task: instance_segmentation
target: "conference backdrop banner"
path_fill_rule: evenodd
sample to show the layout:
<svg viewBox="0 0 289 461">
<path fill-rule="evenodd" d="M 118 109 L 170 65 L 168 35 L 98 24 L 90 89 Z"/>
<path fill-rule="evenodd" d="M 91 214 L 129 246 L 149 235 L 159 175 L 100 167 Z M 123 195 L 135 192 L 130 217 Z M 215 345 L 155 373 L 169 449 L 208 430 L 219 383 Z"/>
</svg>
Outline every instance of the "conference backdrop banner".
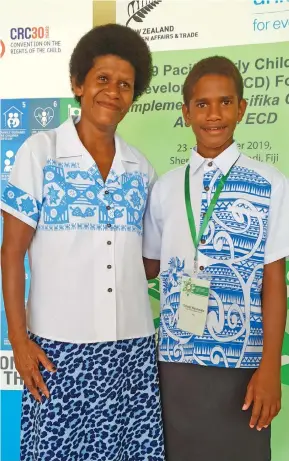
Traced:
<svg viewBox="0 0 289 461">
<path fill-rule="evenodd" d="M 186 163 L 195 140 L 191 130 L 185 127 L 181 112 L 182 100 L 182 86 L 189 71 L 197 61 L 207 56 L 222 55 L 233 60 L 243 76 L 248 107 L 243 122 L 237 127 L 236 138 L 240 148 L 247 156 L 272 165 L 289 177 L 289 161 L 287 153 L 289 149 L 288 123 L 289 117 L 289 0 L 155 0 L 128 1 L 56 0 L 15 0 L 6 4 L 0 18 L 0 71 L 1 189 L 5 187 L 19 147 L 29 135 L 56 127 L 70 116 L 80 114 L 80 110 L 71 93 L 68 71 L 69 57 L 78 39 L 94 25 L 116 22 L 135 29 L 147 42 L 153 53 L 153 79 L 145 95 L 134 104 L 118 131 L 126 140 L 141 150 L 161 174 Z M 11 347 L 8 338 L 3 300 L 1 297 L 1 404 L 2 410 L 1 461 L 19 461 L 20 410 L 22 382 L 15 368 Z M 287 323 L 282 356 L 282 409 L 272 428 L 272 461 L 289 461 L 288 417 L 289 413 L 289 321 Z M 159 321 L 159 279 L 149 281 L 148 287 L 156 329 Z M 28 259 L 25 257 L 26 279 L 26 301 L 28 294 L 30 277 Z M 285 278 L 289 286 L 289 262 Z"/>
</svg>

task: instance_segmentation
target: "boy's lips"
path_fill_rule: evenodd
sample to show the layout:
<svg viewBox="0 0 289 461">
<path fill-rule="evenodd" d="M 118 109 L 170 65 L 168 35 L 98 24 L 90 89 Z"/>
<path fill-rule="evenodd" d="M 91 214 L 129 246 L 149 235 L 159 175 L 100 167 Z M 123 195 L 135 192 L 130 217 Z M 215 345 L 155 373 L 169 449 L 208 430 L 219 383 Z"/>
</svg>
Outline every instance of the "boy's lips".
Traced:
<svg viewBox="0 0 289 461">
<path fill-rule="evenodd" d="M 214 126 L 202 127 L 202 131 L 203 129 L 206 133 L 213 134 L 219 134 L 223 132 L 227 127 L 228 126 Z"/>
</svg>

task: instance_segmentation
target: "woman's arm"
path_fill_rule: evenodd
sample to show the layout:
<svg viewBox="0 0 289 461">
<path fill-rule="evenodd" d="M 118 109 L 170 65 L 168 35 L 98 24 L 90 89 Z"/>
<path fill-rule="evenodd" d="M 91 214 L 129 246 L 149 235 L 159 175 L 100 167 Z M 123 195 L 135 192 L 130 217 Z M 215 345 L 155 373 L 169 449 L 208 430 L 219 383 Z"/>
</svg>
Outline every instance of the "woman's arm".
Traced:
<svg viewBox="0 0 289 461">
<path fill-rule="evenodd" d="M 151 280 L 157 277 L 160 271 L 160 262 L 161 261 L 157 260 L 150 259 L 143 257 L 143 261 L 145 269 L 146 276 L 147 280 Z"/>
<path fill-rule="evenodd" d="M 34 342 L 30 340 L 27 334 L 25 304 L 25 280 L 24 257 L 34 235 L 35 229 L 10 214 L 3 212 L 4 220 L 4 227 L 3 242 L 1 252 L 2 280 L 4 301 L 8 327 L 8 336 L 12 346 L 16 368 L 23 379 L 25 384 L 36 399 L 42 401 L 38 389 L 40 389 L 48 398 L 49 394 L 48 389 L 44 383 L 38 367 L 40 362 L 50 371 L 54 371 L 54 366 L 48 359 L 45 354 Z"/>
<path fill-rule="evenodd" d="M 2 270 L 3 292 L 8 328 L 8 336 L 12 345 L 17 340 L 27 340 L 25 305 L 24 306 L 25 287 L 25 281 L 24 258 L 27 250 L 34 235 L 35 229 L 9 214 L 3 211 L 4 223 L 4 227 L 3 242 L 1 252 L 1 262 Z"/>
</svg>

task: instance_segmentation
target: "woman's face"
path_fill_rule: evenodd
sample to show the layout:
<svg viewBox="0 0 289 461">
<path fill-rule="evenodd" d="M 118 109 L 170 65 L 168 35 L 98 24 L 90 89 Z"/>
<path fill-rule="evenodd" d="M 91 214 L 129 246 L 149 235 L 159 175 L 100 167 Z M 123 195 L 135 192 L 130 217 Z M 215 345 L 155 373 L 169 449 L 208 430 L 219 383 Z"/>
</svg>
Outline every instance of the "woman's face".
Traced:
<svg viewBox="0 0 289 461">
<path fill-rule="evenodd" d="M 124 117 L 133 103 L 134 89 L 135 71 L 130 63 L 114 55 L 106 55 L 96 58 L 93 66 L 88 73 L 83 84 L 77 85 L 74 81 L 72 82 L 74 93 L 81 98 L 81 114 L 82 120 L 86 119 L 95 126 L 102 129 L 115 128 Z"/>
</svg>

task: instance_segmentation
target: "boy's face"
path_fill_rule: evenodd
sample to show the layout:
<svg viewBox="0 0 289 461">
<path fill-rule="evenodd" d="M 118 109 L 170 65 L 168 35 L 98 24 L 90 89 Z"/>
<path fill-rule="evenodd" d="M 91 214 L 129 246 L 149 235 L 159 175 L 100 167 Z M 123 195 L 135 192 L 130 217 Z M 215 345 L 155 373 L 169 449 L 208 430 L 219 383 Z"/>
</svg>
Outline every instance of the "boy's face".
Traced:
<svg viewBox="0 0 289 461">
<path fill-rule="evenodd" d="M 213 74 L 204 76 L 196 83 L 192 91 L 189 106 L 183 105 L 183 115 L 187 126 L 191 126 L 196 136 L 198 152 L 203 155 L 210 157 L 214 157 L 218 155 L 232 144 L 234 132 L 237 122 L 241 121 L 246 109 L 246 100 L 239 101 L 234 81 L 232 78 L 222 75 L 217 75 Z"/>
<path fill-rule="evenodd" d="M 130 63 L 114 55 L 105 55 L 97 58 L 93 66 L 87 74 L 84 82 L 81 86 L 72 81 L 74 93 L 81 98 L 81 103 L 82 117 L 88 119 L 93 125 L 101 127 L 115 127 L 123 118 L 128 111 L 133 101 L 134 91 L 135 71 Z"/>
</svg>

